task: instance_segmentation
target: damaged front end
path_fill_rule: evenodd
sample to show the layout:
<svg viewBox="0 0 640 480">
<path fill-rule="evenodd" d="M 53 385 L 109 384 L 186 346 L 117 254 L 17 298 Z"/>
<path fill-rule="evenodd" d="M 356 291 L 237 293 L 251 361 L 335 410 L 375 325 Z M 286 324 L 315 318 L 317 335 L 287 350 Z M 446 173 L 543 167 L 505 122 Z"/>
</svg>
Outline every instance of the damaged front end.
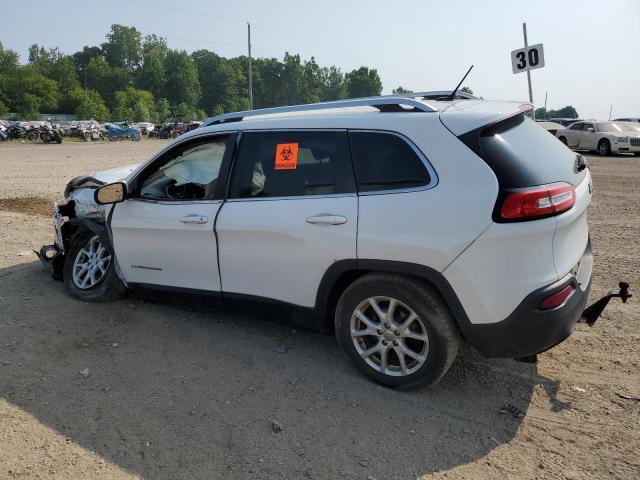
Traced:
<svg viewBox="0 0 640 480">
<path fill-rule="evenodd" d="M 76 177 L 68 183 L 64 193 L 67 202 L 63 204 L 53 203 L 54 244 L 43 245 L 37 254 L 42 263 L 51 271 L 54 278 L 60 280 L 62 276 L 65 252 L 69 247 L 74 236 L 79 232 L 89 230 L 101 236 L 107 245 L 111 245 L 106 226 L 106 212 L 105 207 L 97 204 L 94 199 L 94 191 L 105 183 L 93 177 Z"/>
</svg>

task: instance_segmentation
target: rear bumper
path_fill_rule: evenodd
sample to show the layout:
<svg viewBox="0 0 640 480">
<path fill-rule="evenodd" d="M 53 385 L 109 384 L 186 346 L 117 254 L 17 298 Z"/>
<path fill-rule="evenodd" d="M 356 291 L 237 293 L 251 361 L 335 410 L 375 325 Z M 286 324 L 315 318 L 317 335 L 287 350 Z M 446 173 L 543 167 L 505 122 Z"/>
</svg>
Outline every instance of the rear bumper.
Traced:
<svg viewBox="0 0 640 480">
<path fill-rule="evenodd" d="M 531 293 L 522 302 L 505 320 L 492 324 L 467 324 L 463 331 L 464 338 L 488 357 L 508 357 L 517 358 L 538 354 L 556 346 L 571 335 L 585 307 L 591 286 L 591 271 L 592 261 L 591 242 L 589 241 L 578 268 L 558 281 Z M 574 291 L 561 306 L 549 310 L 539 310 L 538 306 L 543 299 L 564 289 L 568 285 L 573 285 Z"/>
</svg>

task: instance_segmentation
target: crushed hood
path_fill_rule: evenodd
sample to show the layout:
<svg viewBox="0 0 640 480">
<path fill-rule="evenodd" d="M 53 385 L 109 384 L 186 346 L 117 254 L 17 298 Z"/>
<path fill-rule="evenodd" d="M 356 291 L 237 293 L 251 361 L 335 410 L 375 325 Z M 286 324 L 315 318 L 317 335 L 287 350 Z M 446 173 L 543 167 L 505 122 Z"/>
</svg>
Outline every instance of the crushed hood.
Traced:
<svg viewBox="0 0 640 480">
<path fill-rule="evenodd" d="M 110 183 L 120 181 L 124 179 L 132 173 L 140 164 L 140 163 L 125 166 L 107 170 L 102 171 L 95 173 L 92 177 L 105 183 Z"/>
</svg>

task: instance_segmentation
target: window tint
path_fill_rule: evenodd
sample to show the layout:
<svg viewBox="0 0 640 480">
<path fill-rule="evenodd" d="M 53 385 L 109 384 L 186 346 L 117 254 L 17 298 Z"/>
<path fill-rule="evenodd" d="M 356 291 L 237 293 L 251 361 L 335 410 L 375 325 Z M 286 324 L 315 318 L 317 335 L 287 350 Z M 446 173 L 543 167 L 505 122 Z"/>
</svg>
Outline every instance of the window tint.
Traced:
<svg viewBox="0 0 640 480">
<path fill-rule="evenodd" d="M 583 128 L 583 124 L 581 123 L 574 123 L 576 124 L 572 124 L 569 128 L 572 130 L 582 130 Z"/>
<path fill-rule="evenodd" d="M 430 180 L 429 174 L 422 160 L 410 145 L 402 138 L 394 134 L 378 132 L 350 132 L 351 149 L 358 188 L 361 192 L 381 190 L 410 188 L 428 184 Z"/>
<path fill-rule="evenodd" d="M 139 195 L 143 198 L 166 200 L 198 200 L 212 197 L 224 155 L 227 138 L 202 143 L 183 150 L 164 163 L 149 175 L 142 183 Z"/>
<path fill-rule="evenodd" d="M 279 132 L 263 132 L 243 133 L 230 188 L 230 198 L 254 198 L 321 195 L 355 192 L 353 173 L 349 160 L 347 132 L 277 131 Z"/>
</svg>

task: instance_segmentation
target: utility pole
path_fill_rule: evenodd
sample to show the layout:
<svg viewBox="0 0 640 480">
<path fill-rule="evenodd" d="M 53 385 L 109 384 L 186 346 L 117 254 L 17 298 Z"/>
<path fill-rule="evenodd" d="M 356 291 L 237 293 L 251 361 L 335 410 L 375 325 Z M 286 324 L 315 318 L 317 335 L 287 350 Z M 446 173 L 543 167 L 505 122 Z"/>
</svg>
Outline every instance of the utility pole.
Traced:
<svg viewBox="0 0 640 480">
<path fill-rule="evenodd" d="M 547 103 L 548 93 L 549 92 L 545 91 L 545 95 L 544 110 L 545 120 L 547 117 Z"/>
<path fill-rule="evenodd" d="M 609 122 L 611 120 L 612 112 L 613 105 L 611 105 L 610 107 L 609 120 L 608 118 Z"/>
<path fill-rule="evenodd" d="M 248 32 L 248 66 L 249 72 L 248 70 L 249 92 L 249 109 L 253 111 L 253 102 L 252 79 L 252 65 L 251 42 L 251 29 L 250 24 L 251 23 L 247 22 Z"/>
<path fill-rule="evenodd" d="M 530 72 L 528 69 L 527 72 L 528 87 L 529 95 L 529 99 L 531 104 L 533 104 L 532 88 L 531 83 L 531 77 Z M 527 50 L 528 46 L 527 34 L 526 23 L 523 23 L 523 29 L 524 41 L 525 51 Z"/>
</svg>

